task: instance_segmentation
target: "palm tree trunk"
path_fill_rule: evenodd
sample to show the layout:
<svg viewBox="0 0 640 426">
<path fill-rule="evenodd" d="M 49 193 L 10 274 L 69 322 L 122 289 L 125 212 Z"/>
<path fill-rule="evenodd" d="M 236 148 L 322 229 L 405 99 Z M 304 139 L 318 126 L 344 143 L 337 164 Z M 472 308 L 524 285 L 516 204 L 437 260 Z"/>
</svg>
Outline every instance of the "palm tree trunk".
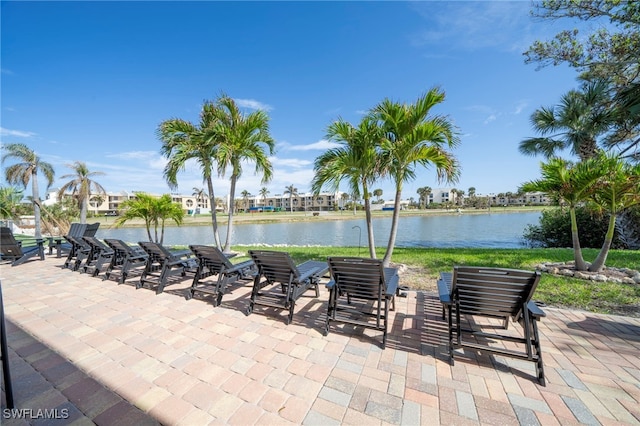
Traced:
<svg viewBox="0 0 640 426">
<path fill-rule="evenodd" d="M 608 228 L 603 245 L 598 255 L 594 261 L 591 265 L 588 270 L 591 272 L 599 272 L 604 268 L 605 264 L 614 236 L 615 227 L 617 215 L 615 214 L 611 214 L 609 222 Z"/>
<path fill-rule="evenodd" d="M 376 257 L 375 246 L 373 229 L 371 209 L 371 205 L 369 197 L 368 189 L 366 183 L 363 183 L 363 187 L 365 208 L 366 223 L 367 229 L 369 247 L 370 257 L 374 260 Z"/>
<path fill-rule="evenodd" d="M 208 190 L 212 221 L 212 227 L 214 236 L 214 240 L 217 248 L 220 250 L 222 248 L 219 233 L 217 219 L 217 212 L 214 192 L 212 180 L 210 176 L 208 176 L 207 179 Z"/>
<path fill-rule="evenodd" d="M 161 224 L 161 231 L 159 243 L 162 245 L 163 243 L 164 234 L 165 224 L 165 219 L 162 219 Z"/>
<path fill-rule="evenodd" d="M 32 190 L 32 197 L 34 209 L 35 233 L 35 238 L 41 238 L 41 216 L 40 205 L 39 190 L 37 178 L 37 173 L 34 171 L 31 178 Z"/>
<path fill-rule="evenodd" d="M 582 254 L 579 238 L 577 222 L 574 206 L 570 208 L 571 227 L 572 245 L 573 243 L 574 257 L 575 269 L 578 271 L 586 271 L 587 267 Z"/>
<path fill-rule="evenodd" d="M 145 219 L 145 223 L 147 231 L 149 241 L 153 241 L 153 239 L 151 233 L 151 222 L 149 219 Z"/>
<path fill-rule="evenodd" d="M 233 229 L 233 210 L 235 209 L 230 209 L 228 218 L 227 231 L 223 253 L 227 253 L 230 251 L 231 237 Z M 237 177 L 235 174 L 231 176 L 230 183 L 230 200 L 234 200 L 235 196 L 235 192 Z"/>
<path fill-rule="evenodd" d="M 81 203 L 80 222 L 80 223 L 84 224 L 86 223 L 88 206 L 88 199 L 85 195 Z"/>
<path fill-rule="evenodd" d="M 396 240 L 401 198 L 402 185 L 398 184 L 396 187 L 396 194 L 394 202 L 394 209 L 392 217 L 392 221 L 389 239 L 387 248 L 385 254 L 383 258 L 383 266 L 388 267 L 391 261 Z"/>
</svg>

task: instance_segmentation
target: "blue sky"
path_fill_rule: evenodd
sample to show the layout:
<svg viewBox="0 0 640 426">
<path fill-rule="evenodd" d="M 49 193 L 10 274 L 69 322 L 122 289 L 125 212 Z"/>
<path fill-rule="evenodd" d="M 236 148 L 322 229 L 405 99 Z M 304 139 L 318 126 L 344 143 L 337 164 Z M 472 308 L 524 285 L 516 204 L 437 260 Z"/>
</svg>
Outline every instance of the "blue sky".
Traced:
<svg viewBox="0 0 640 426">
<path fill-rule="evenodd" d="M 534 135 L 528 118 L 537 107 L 556 105 L 563 93 L 577 86 L 574 71 L 560 66 L 536 70 L 536 65 L 526 65 L 522 54 L 535 39 L 549 39 L 557 32 L 559 23 L 531 19 L 529 1 L 401 2 L 2 2 L 1 113 L 2 143 L 25 143 L 54 166 L 58 177 L 72 172 L 64 165 L 77 160 L 86 162 L 91 170 L 106 173 L 96 179 L 109 191 L 170 192 L 161 175 L 165 163 L 155 131 L 161 121 L 177 117 L 196 122 L 203 102 L 225 91 L 249 112 L 258 107 L 268 110 L 277 151 L 272 160 L 275 178 L 266 185 L 273 196 L 292 183 L 302 192 L 308 191 L 313 174 L 313 160 L 331 145 L 325 139 L 326 126 L 339 117 L 357 125 L 364 113 L 386 97 L 408 103 L 436 85 L 446 92 L 446 100 L 432 111 L 449 116 L 458 127 L 461 143 L 453 152 L 462 165 L 461 179 L 452 186 L 466 191 L 473 186 L 481 194 L 515 191 L 521 183 L 539 177 L 540 158 L 523 157 L 517 150 L 520 140 Z M 417 197 L 417 187 L 440 187 L 433 169 L 419 169 L 416 180 L 405 185 L 402 198 Z M 195 165 L 180 175 L 178 193 L 191 194 L 193 187 L 205 187 Z M 257 194 L 262 185 L 250 166 L 245 168 L 237 188 Z M 229 180 L 223 177 L 214 182 L 217 197 L 229 192 Z M 393 184 L 382 180 L 374 187 L 383 189 L 385 199 L 393 199 Z M 58 178 L 54 187 L 65 182 Z"/>
</svg>

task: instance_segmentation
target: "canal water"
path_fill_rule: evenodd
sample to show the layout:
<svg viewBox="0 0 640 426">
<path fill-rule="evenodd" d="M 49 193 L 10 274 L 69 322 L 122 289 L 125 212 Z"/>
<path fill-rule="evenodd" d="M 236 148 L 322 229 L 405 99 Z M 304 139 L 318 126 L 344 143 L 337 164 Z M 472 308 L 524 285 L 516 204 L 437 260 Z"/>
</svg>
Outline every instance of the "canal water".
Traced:
<svg viewBox="0 0 640 426">
<path fill-rule="evenodd" d="M 524 247 L 522 235 L 528 224 L 538 225 L 541 212 L 507 213 L 491 213 L 479 214 L 457 214 L 425 216 L 409 216 L 400 218 L 396 242 L 396 247 L 445 247 L 520 248 Z M 309 245 L 332 246 L 367 246 L 366 225 L 364 219 L 347 219 L 343 220 L 265 223 L 234 223 L 232 245 L 293 245 L 302 246 Z M 212 226 L 173 226 L 165 228 L 164 245 L 214 244 Z M 115 238 L 129 242 L 148 241 L 145 228 L 108 228 L 103 225 L 98 232 L 98 238 Z M 376 218 L 373 222 L 376 246 L 383 247 L 387 245 L 391 222 L 390 218 Z M 224 243 L 226 227 L 220 226 L 220 236 Z"/>
</svg>

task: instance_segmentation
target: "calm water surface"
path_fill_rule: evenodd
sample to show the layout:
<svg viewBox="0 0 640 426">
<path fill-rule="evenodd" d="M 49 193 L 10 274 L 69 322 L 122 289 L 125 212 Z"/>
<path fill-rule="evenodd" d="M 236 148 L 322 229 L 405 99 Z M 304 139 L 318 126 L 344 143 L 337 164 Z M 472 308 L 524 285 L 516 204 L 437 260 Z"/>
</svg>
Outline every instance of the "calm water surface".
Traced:
<svg viewBox="0 0 640 426">
<path fill-rule="evenodd" d="M 516 213 L 455 214 L 436 216 L 409 216 L 400 218 L 396 247 L 470 247 L 501 248 L 524 248 L 522 236 L 527 224 L 538 224 L 541 213 L 537 212 Z M 258 224 L 234 224 L 232 245 L 310 245 L 333 246 L 367 246 L 366 226 L 364 219 L 348 219 L 332 221 L 272 223 Z M 213 244 L 213 234 L 211 226 L 184 226 L 165 228 L 164 245 Z M 144 228 L 132 228 L 110 229 L 103 225 L 98 232 L 98 238 L 117 238 L 128 242 L 147 241 L 148 237 Z M 385 247 L 387 243 L 391 224 L 391 218 L 375 218 L 374 223 L 375 240 L 376 246 Z M 220 227 L 220 236 L 223 241 L 226 235 L 226 227 Z"/>
</svg>

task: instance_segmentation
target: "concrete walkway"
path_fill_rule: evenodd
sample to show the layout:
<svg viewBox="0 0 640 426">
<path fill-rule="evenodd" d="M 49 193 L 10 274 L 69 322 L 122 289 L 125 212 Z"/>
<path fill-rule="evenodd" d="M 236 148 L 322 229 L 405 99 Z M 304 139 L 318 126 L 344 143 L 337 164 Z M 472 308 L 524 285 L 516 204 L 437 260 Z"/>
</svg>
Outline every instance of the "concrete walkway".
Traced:
<svg viewBox="0 0 640 426">
<path fill-rule="evenodd" d="M 535 380 L 533 363 L 479 354 L 459 355 L 452 367 L 446 354 L 446 332 L 437 295 L 410 291 L 407 298 L 398 298 L 386 350 L 379 349 L 380 333 L 353 330 L 322 335 L 328 293 L 323 287 L 320 298 L 302 297 L 291 325 L 285 325 L 285 312 L 261 309 L 246 317 L 250 287 L 237 287 L 223 299 L 222 306 L 215 308 L 206 300 L 183 298 L 189 279 L 169 286 L 162 295 L 148 289 L 135 290 L 133 279 L 121 285 L 60 268 L 63 260 L 49 257 L 44 261 L 32 261 L 17 267 L 0 265 L 17 412 L 2 411 L 2 424 L 161 424 L 176 425 L 229 424 L 357 424 L 362 425 L 507 424 L 640 424 L 640 320 L 550 308 L 540 325 L 547 386 L 542 388 Z"/>
</svg>

